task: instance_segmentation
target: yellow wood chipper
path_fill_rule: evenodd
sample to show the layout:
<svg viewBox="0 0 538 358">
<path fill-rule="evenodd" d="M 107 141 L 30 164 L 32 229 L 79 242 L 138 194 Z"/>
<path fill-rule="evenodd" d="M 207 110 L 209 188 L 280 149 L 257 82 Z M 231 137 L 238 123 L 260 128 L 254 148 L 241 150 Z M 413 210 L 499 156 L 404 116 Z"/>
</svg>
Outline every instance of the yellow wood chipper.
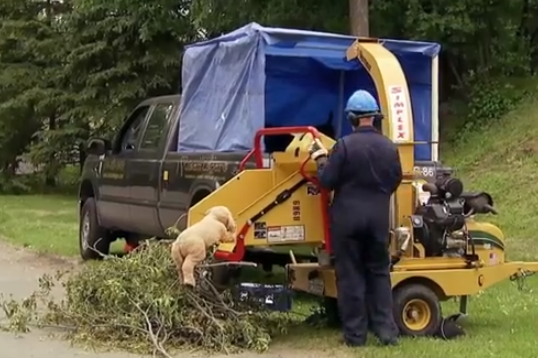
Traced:
<svg viewBox="0 0 538 358">
<path fill-rule="evenodd" d="M 538 270 L 538 262 L 507 261 L 505 254 L 505 238 L 502 231 L 493 224 L 474 220 L 476 215 L 495 213 L 491 196 L 485 192 L 471 193 L 465 192 L 461 181 L 448 175 L 439 175 L 434 182 L 427 182 L 414 171 L 414 149 L 413 116 L 407 82 L 398 59 L 377 40 L 363 39 L 356 41 L 347 51 L 347 60 L 359 60 L 369 72 L 374 82 L 384 117 L 382 132 L 398 145 L 404 176 L 404 180 L 392 199 L 390 236 L 391 240 L 392 274 L 395 319 L 402 334 L 416 336 L 432 335 L 438 330 L 442 320 L 440 302 L 456 297 L 460 299 L 460 314 L 466 314 L 468 297 L 509 278 L 519 278 Z M 245 159 L 238 174 L 189 210 L 189 225 L 199 221 L 210 206 L 227 205 L 234 214 L 238 225 L 236 244 L 222 244 L 216 254 L 219 260 L 242 261 L 247 247 L 263 247 L 283 245 L 310 245 L 317 250 L 317 262 L 300 263 L 294 260 L 286 269 L 291 289 L 323 297 L 336 298 L 335 272 L 332 266 L 331 241 L 327 209 L 330 204 L 331 194 L 320 188 L 316 180 L 316 164 L 309 158 L 308 147 L 314 138 L 318 138 L 328 149 L 334 144 L 334 140 L 320 133 L 313 127 L 264 128 L 257 133 L 254 148 Z M 264 161 L 261 145 L 262 137 L 285 133 L 292 134 L 294 138 L 285 151 L 273 153 L 271 163 Z M 253 158 L 256 164 L 255 169 L 246 169 L 245 164 Z"/>
</svg>

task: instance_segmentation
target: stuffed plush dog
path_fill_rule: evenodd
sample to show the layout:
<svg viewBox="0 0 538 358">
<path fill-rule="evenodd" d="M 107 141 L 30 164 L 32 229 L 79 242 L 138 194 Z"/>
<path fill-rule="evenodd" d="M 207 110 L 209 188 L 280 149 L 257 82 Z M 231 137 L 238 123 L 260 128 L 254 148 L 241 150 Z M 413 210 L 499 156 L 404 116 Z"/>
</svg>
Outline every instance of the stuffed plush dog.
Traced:
<svg viewBox="0 0 538 358">
<path fill-rule="evenodd" d="M 172 245 L 171 254 L 173 260 L 176 266 L 180 283 L 194 287 L 196 283 L 195 282 L 194 272 L 195 266 L 206 259 L 208 249 L 213 246 L 222 243 L 231 243 L 235 242 L 236 230 L 236 225 L 230 210 L 224 206 L 216 206 L 209 209 L 202 220 L 181 232 Z"/>
</svg>

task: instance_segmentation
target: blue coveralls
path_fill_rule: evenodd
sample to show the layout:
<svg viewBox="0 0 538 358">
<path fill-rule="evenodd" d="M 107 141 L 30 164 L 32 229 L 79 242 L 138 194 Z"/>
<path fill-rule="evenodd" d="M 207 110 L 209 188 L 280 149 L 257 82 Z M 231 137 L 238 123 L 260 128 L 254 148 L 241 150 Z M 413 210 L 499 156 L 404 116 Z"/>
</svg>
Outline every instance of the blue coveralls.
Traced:
<svg viewBox="0 0 538 358">
<path fill-rule="evenodd" d="M 330 210 L 331 245 L 334 253 L 338 295 L 338 307 L 346 342 L 353 345 L 364 345 L 369 326 L 378 337 L 393 337 L 397 334 L 392 311 L 392 294 L 390 278 L 389 233 L 390 198 L 402 181 L 402 169 L 396 146 L 373 127 L 359 127 L 352 133 L 339 140 L 331 150 L 328 159 L 317 159 L 319 184 L 326 189 L 334 191 L 334 195 Z"/>
</svg>

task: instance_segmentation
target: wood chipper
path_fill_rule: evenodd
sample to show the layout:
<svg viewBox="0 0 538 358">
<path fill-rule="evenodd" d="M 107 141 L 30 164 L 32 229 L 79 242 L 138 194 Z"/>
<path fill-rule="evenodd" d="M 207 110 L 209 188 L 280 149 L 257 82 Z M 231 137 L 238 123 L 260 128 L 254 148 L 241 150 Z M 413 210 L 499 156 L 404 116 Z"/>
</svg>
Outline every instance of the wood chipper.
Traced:
<svg viewBox="0 0 538 358">
<path fill-rule="evenodd" d="M 369 72 L 374 81 L 384 117 L 382 132 L 398 145 L 404 176 L 404 180 L 392 199 L 390 245 L 395 319 L 403 335 L 422 336 L 436 334 L 442 322 L 440 302 L 455 297 L 460 298 L 460 314 L 466 315 L 468 297 L 509 278 L 519 278 L 538 270 L 538 262 L 514 262 L 506 260 L 504 236 L 501 230 L 491 223 L 476 221 L 475 215 L 495 213 L 491 196 L 486 192 L 470 193 L 465 191 L 462 182 L 448 174 L 440 174 L 432 183 L 418 176 L 415 170 L 413 120 L 407 83 L 397 58 L 377 41 L 370 39 L 358 39 L 347 51 L 348 60 L 358 59 Z M 294 262 L 286 268 L 291 289 L 323 297 L 337 298 L 327 210 L 332 196 L 317 185 L 315 163 L 309 159 L 308 147 L 314 138 L 318 138 L 328 149 L 334 144 L 334 140 L 320 133 L 313 127 L 264 128 L 256 133 L 254 148 L 245 158 L 237 175 L 189 210 L 189 224 L 198 221 L 209 207 L 216 205 L 227 205 L 234 214 L 239 228 L 236 244 L 222 244 L 215 255 L 220 260 L 239 261 L 243 259 L 246 247 L 262 247 L 284 245 L 310 245 L 317 249 L 317 262 Z M 262 137 L 290 133 L 295 137 L 284 152 L 274 152 L 271 164 L 265 163 L 261 146 Z M 247 169 L 246 165 L 254 157 L 256 169 Z"/>
</svg>

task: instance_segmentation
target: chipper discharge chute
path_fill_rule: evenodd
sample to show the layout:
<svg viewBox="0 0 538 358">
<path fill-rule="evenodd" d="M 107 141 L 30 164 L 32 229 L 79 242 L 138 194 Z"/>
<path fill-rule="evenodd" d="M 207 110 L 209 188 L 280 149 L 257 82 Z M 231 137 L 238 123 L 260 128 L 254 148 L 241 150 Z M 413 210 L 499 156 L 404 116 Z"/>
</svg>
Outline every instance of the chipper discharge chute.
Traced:
<svg viewBox="0 0 538 358">
<path fill-rule="evenodd" d="M 385 119 L 382 128 L 383 133 L 397 143 L 404 173 L 404 180 L 393 198 L 390 235 L 395 319 L 402 334 L 416 336 L 436 335 L 443 320 L 439 303 L 452 297 L 460 297 L 460 315 L 466 315 L 468 297 L 506 279 L 519 279 L 538 270 L 538 262 L 514 262 L 506 260 L 504 236 L 501 230 L 493 224 L 475 221 L 475 215 L 495 213 L 491 196 L 485 192 L 465 193 L 462 182 L 448 174 L 440 175 L 431 184 L 417 177 L 414 168 L 414 155 L 413 116 L 406 79 L 395 57 L 375 40 L 357 40 L 347 52 L 348 60 L 359 59 L 372 75 Z M 221 245 L 216 255 L 221 260 L 239 261 L 243 259 L 246 247 L 300 244 L 312 245 L 318 249 L 317 262 L 293 263 L 287 267 L 289 283 L 292 289 L 331 299 L 337 298 L 334 270 L 332 266 L 331 247 L 327 211 L 331 195 L 317 186 L 315 164 L 308 157 L 308 146 L 315 136 L 328 148 L 335 142 L 312 127 L 288 127 L 259 130 L 256 135 L 254 148 L 242 164 L 241 170 L 235 177 L 189 210 L 189 223 L 197 222 L 209 207 L 216 205 L 227 205 L 234 213 L 239 230 L 235 245 Z M 265 167 L 260 143 L 262 136 L 291 133 L 295 137 L 284 152 L 274 153 L 271 165 Z M 256 164 L 254 169 L 246 169 L 246 163 L 253 158 Z"/>
</svg>

